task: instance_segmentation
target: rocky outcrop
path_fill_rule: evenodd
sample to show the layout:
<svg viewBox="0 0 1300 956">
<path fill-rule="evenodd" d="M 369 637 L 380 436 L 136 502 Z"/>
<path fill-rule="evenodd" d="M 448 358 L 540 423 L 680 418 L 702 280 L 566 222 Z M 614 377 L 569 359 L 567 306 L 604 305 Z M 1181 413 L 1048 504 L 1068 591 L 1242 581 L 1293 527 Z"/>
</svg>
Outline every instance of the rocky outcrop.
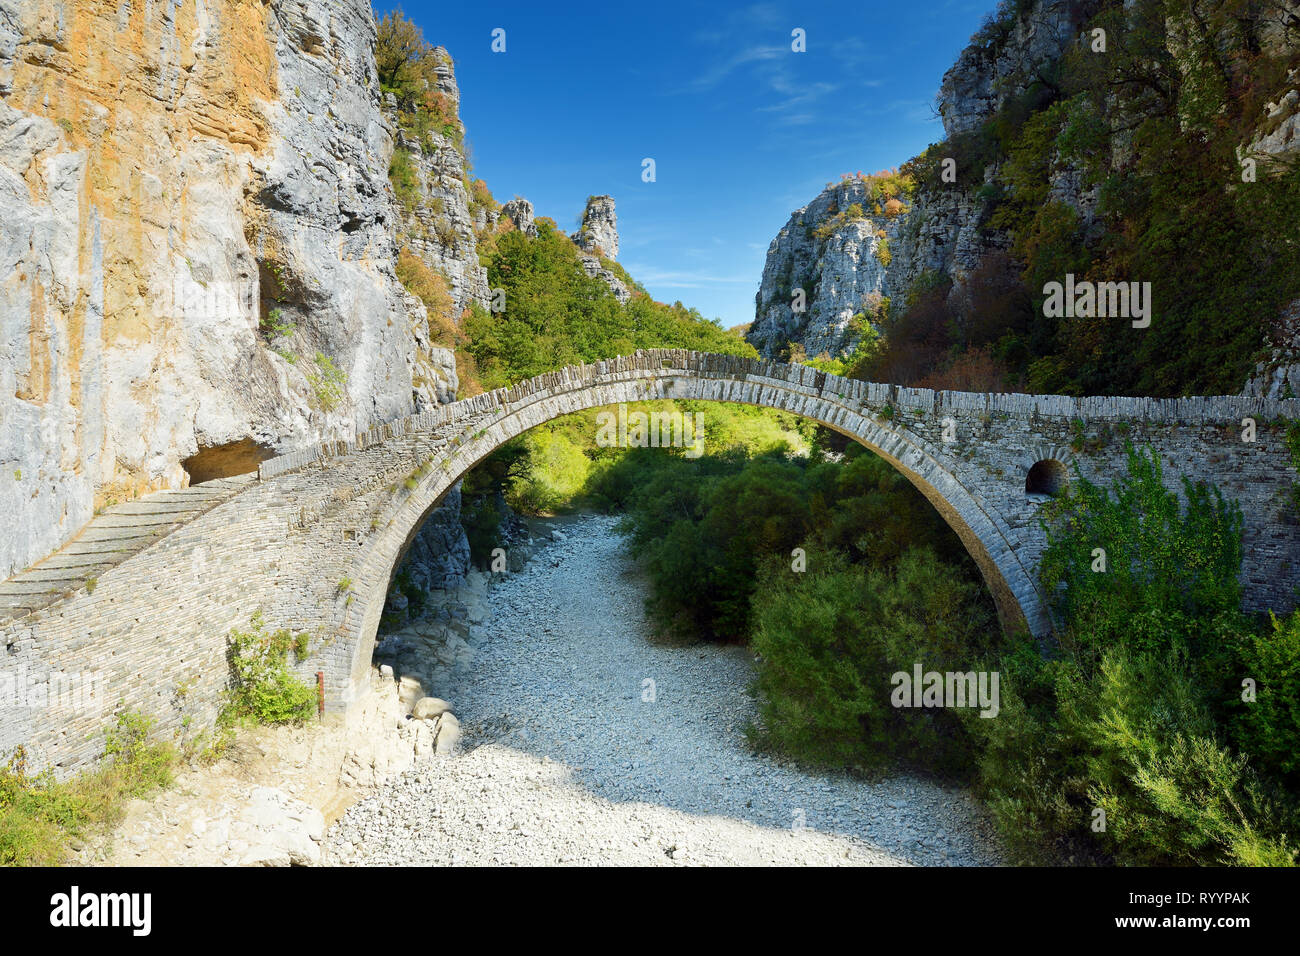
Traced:
<svg viewBox="0 0 1300 956">
<path fill-rule="evenodd" d="M 421 141 L 399 129 L 397 146 L 405 153 L 416 180 L 410 191 L 400 191 L 395 238 L 447 281 L 454 306 L 453 320 L 474 302 L 486 306 L 489 295 L 486 270 L 478 261 L 476 231 L 489 227 L 495 220 L 485 208 L 472 209 L 463 150 L 464 128 L 459 119 L 459 92 L 450 55 L 441 46 L 433 52 L 437 60 L 437 92 L 444 97 L 455 117 L 452 130 L 430 129 Z"/>
<path fill-rule="evenodd" d="M 605 265 L 597 255 L 580 255 L 580 263 L 583 269 L 589 277 L 598 278 L 608 286 L 611 292 L 620 303 L 626 303 L 631 300 L 633 293 L 619 276 Z"/>
<path fill-rule="evenodd" d="M 607 195 L 589 197 L 584 211 L 581 228 L 573 237 L 574 242 L 585 252 L 601 255 L 611 259 L 616 259 L 619 251 L 619 240 L 614 198 Z"/>
<path fill-rule="evenodd" d="M 448 493 L 441 506 L 432 513 L 417 533 L 398 571 L 398 576 L 422 592 L 441 591 L 457 587 L 470 569 L 470 546 L 461 518 L 461 489 L 458 482 Z M 392 611 L 400 612 L 407 609 L 406 598 L 398 591 L 390 597 L 389 606 Z"/>
<path fill-rule="evenodd" d="M 201 467 L 214 456 L 247 471 L 259 457 L 346 435 L 448 395 L 414 385 L 420 364 L 448 364 L 421 337 L 426 315 L 395 279 L 395 204 L 387 176 L 394 138 L 382 108 L 373 57 L 376 27 L 368 0 L 211 0 L 205 3 L 121 4 L 114 0 L 8 0 L 0 10 L 0 219 L 7 225 L 0 251 L 0 512 L 14 517 L 0 544 L 0 578 L 55 549 L 87 521 L 98 504 L 188 482 L 186 462 Z"/>
<path fill-rule="evenodd" d="M 536 238 L 538 233 L 534 218 L 534 208 L 532 203 L 526 199 L 520 198 L 515 198 L 504 204 L 500 213 L 512 222 L 516 229 L 529 238 Z"/>
<path fill-rule="evenodd" d="M 756 317 L 746 336 L 765 356 L 776 356 L 788 342 L 800 342 L 809 356 L 840 353 L 849 343 L 854 317 L 869 317 L 895 288 L 885 264 L 907 218 L 906 209 L 891 215 L 877 214 L 865 181 L 856 179 L 828 187 L 808 205 L 795 211 L 769 247 L 757 300 Z"/>
<path fill-rule="evenodd" d="M 626 282 L 603 261 L 616 259 L 619 247 L 619 241 L 614 198 L 607 196 L 590 196 L 584 211 L 580 230 L 571 237 L 580 252 L 580 264 L 588 276 L 603 281 L 620 303 L 627 303 L 633 296 L 633 290 L 629 288 Z"/>
<path fill-rule="evenodd" d="M 1295 301 L 1283 315 L 1278 327 L 1277 340 L 1271 343 L 1267 357 L 1257 364 L 1253 373 L 1241 391 L 1246 396 L 1273 399 L 1284 399 L 1300 397 L 1300 301 Z"/>
<path fill-rule="evenodd" d="M 381 635 L 375 647 L 374 658 L 376 663 L 387 667 L 403 681 L 414 682 L 405 693 L 412 708 L 425 689 L 437 692 L 446 686 L 450 678 L 472 664 L 474 654 L 473 646 L 481 637 L 481 626 L 489 614 L 488 594 L 490 578 L 486 573 L 473 569 L 453 587 L 443 591 L 430 591 L 426 599 L 425 614 L 394 631 Z M 422 690 L 416 697 L 415 685 Z"/>
<path fill-rule="evenodd" d="M 1068 46 L 1079 39 L 1079 27 L 1100 5 L 1096 2 L 1073 0 L 1037 0 L 1030 5 L 1016 4 L 1016 8 L 1027 7 L 1024 15 L 992 15 L 943 77 L 938 98 L 938 108 L 947 136 L 976 130 L 1011 98 L 1020 94 L 1034 78 L 1049 77 L 1051 68 Z"/>
</svg>

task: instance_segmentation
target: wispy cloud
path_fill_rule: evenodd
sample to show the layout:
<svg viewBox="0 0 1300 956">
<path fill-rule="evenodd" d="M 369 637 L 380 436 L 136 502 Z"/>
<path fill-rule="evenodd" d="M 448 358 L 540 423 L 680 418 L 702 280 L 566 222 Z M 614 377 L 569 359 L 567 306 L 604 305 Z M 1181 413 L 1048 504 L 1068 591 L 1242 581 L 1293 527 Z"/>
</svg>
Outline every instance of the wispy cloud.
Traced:
<svg viewBox="0 0 1300 956">
<path fill-rule="evenodd" d="M 755 280 L 753 275 L 722 275 L 703 271 L 660 269 L 648 264 L 627 263 L 627 269 L 648 287 L 669 288 L 698 288 L 721 285 L 734 285 L 749 286 L 754 284 Z"/>
<path fill-rule="evenodd" d="M 752 46 L 717 62 L 714 66 L 691 81 L 685 89 L 691 92 L 701 93 L 713 90 L 736 71 L 749 64 L 772 61 L 785 56 L 789 51 L 785 48 L 778 46 Z"/>
<path fill-rule="evenodd" d="M 801 23 L 798 10 L 792 14 L 771 3 L 758 3 L 721 18 L 716 28 L 695 33 L 691 39 L 701 48 L 700 57 L 707 65 L 698 75 L 674 92 L 681 94 L 720 94 L 724 89 L 734 93 L 736 83 L 744 83 L 751 103 L 754 90 L 763 91 L 765 103 L 750 107 L 772 127 L 809 126 L 821 122 L 835 96 L 858 96 L 857 90 L 879 88 L 886 84 L 878 75 L 881 53 L 858 35 L 823 36 L 813 32 L 808 35 L 808 52 L 794 52 L 789 34 Z"/>
</svg>

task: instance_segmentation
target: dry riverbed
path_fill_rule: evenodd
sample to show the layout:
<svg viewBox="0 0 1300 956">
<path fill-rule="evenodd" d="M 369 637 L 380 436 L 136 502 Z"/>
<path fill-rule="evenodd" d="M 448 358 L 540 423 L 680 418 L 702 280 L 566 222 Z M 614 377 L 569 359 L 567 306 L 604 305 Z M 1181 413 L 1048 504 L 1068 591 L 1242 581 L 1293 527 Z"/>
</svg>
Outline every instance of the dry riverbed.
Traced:
<svg viewBox="0 0 1300 956">
<path fill-rule="evenodd" d="M 606 516 L 584 516 L 557 524 L 563 537 L 492 589 L 492 616 L 471 635 L 472 662 L 427 691 L 452 703 L 464 733 L 458 754 L 421 761 L 348 810 L 326 836 L 325 860 L 337 864 L 756 864 L 979 865 L 999 862 L 991 829 L 968 792 L 904 776 L 873 783 L 838 775 L 816 775 L 750 750 L 743 731 L 756 712 L 750 695 L 753 657 L 743 648 L 700 645 L 674 648 L 652 640 L 643 610 L 644 591 Z"/>
</svg>

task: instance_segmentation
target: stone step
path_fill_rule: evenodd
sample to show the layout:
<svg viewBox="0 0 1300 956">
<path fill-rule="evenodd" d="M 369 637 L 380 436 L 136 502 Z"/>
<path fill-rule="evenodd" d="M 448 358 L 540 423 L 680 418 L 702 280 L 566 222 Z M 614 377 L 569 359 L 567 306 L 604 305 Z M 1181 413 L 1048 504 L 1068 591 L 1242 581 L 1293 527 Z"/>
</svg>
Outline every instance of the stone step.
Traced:
<svg viewBox="0 0 1300 956">
<path fill-rule="evenodd" d="M 96 540 L 81 538 L 69 544 L 59 553 L 73 555 L 94 554 L 109 555 L 114 554 L 131 553 L 138 549 L 139 545 L 153 536 L 131 536 Z"/>
<path fill-rule="evenodd" d="M 29 580 L 28 575 L 24 575 L 22 579 L 12 579 L 0 585 L 0 596 L 7 597 L 28 597 L 61 592 L 66 589 L 59 586 L 60 582 Z"/>
<path fill-rule="evenodd" d="M 130 545 L 134 542 L 141 545 L 160 536 L 162 530 L 155 525 L 145 527 L 101 525 L 97 523 L 91 523 L 69 547 L 76 544 L 106 542 L 118 542 Z"/>
<path fill-rule="evenodd" d="M 112 514 L 106 513 L 96 517 L 93 524 L 100 527 L 126 528 L 137 527 L 164 527 L 175 524 L 182 523 L 189 513 L 177 514 L 173 513 L 149 515 L 145 514 Z"/>
<path fill-rule="evenodd" d="M 101 516 L 138 515 L 174 515 L 183 516 L 200 512 L 206 508 L 206 504 L 189 500 L 174 500 L 170 501 L 139 501 L 122 503 L 105 509 Z"/>
<path fill-rule="evenodd" d="M 97 554 L 68 554 L 64 552 L 58 552 L 17 578 L 11 580 L 20 581 L 35 572 L 40 571 L 61 570 L 71 568 L 88 568 L 105 565 L 105 559 L 103 555 Z"/>
<path fill-rule="evenodd" d="M 42 566 L 25 573 L 19 579 L 15 579 L 17 584 L 44 584 L 48 587 L 57 583 L 76 582 L 84 581 L 112 568 L 115 562 L 105 560 L 100 556 L 99 564 L 64 567 L 48 567 Z"/>
</svg>

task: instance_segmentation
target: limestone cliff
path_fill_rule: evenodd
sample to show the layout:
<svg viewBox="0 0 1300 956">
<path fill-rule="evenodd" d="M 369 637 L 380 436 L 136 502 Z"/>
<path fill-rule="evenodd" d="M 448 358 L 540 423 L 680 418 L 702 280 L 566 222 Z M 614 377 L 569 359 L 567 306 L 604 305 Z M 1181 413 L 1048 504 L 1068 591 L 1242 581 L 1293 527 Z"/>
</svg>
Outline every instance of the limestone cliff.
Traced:
<svg viewBox="0 0 1300 956">
<path fill-rule="evenodd" d="M 757 316 L 746 337 L 766 357 L 781 354 L 788 343 L 798 342 L 810 356 L 842 353 L 854 336 L 854 322 L 868 318 L 894 290 L 895 284 L 886 265 L 907 215 L 906 210 L 876 212 L 866 181 L 854 178 L 828 187 L 806 206 L 796 211 L 770 245 L 757 298 Z"/>
<path fill-rule="evenodd" d="M 533 204 L 520 196 L 505 203 L 502 208 L 501 213 L 510 220 L 516 229 L 528 238 L 537 238 L 538 232 L 535 221 Z"/>
<path fill-rule="evenodd" d="M 583 251 L 605 256 L 611 259 L 616 259 L 619 251 L 619 242 L 615 204 L 611 195 L 589 196 L 583 215 L 581 228 L 573 237 L 574 241 Z"/>
<path fill-rule="evenodd" d="M 489 198 L 477 199 L 468 178 L 464 153 L 465 129 L 459 115 L 460 95 L 450 54 L 440 46 L 433 51 L 436 62 L 436 92 L 448 119 L 442 128 L 402 115 L 393 97 L 385 98 L 385 110 L 397 132 L 396 159 L 410 174 L 407 180 L 398 174 L 397 207 L 391 234 L 400 251 L 414 256 L 447 287 L 447 300 L 420 307 L 445 310 L 443 316 L 431 316 L 426 326 L 431 338 L 439 328 L 453 328 L 470 305 L 489 306 L 487 271 L 479 262 L 478 235 L 496 225 L 498 214 Z M 461 520 L 461 492 L 458 484 L 416 533 L 395 574 L 389 613 L 404 618 L 408 598 L 396 587 L 399 580 L 422 591 L 455 588 L 470 569 L 470 545 Z M 437 360 L 447 351 L 433 349 L 427 362 L 419 363 L 414 383 L 423 396 L 431 389 L 439 402 L 453 398 L 458 384 L 454 363 Z M 425 126 L 417 136 L 413 128 Z"/>
<path fill-rule="evenodd" d="M 488 300 L 487 272 L 478 261 L 476 231 L 495 224 L 495 212 L 473 200 L 467 178 L 463 147 L 465 131 L 459 117 L 460 96 L 451 59 L 446 50 L 437 47 L 437 88 L 454 117 L 448 130 L 429 129 L 421 140 L 403 131 L 398 131 L 398 148 L 404 152 L 416 177 L 412 188 L 400 196 L 398 224 L 394 239 L 414 252 L 427 266 L 447 280 L 457 318 L 474 301 L 486 307 Z"/>
<path fill-rule="evenodd" d="M 184 0 L 145 4 L 102 0 L 0 0 L 0 418 L 0 510 L 8 526 L 0 541 L 0 577 L 37 560 L 77 532 L 99 504 L 214 474 L 248 470 L 261 457 L 385 421 L 454 392 L 454 385 L 418 393 L 413 380 L 421 363 L 449 366 L 450 356 L 429 346 L 423 305 L 405 293 L 394 274 L 396 203 L 387 176 L 395 138 L 383 111 L 373 58 L 375 24 L 369 0 Z"/>
</svg>

